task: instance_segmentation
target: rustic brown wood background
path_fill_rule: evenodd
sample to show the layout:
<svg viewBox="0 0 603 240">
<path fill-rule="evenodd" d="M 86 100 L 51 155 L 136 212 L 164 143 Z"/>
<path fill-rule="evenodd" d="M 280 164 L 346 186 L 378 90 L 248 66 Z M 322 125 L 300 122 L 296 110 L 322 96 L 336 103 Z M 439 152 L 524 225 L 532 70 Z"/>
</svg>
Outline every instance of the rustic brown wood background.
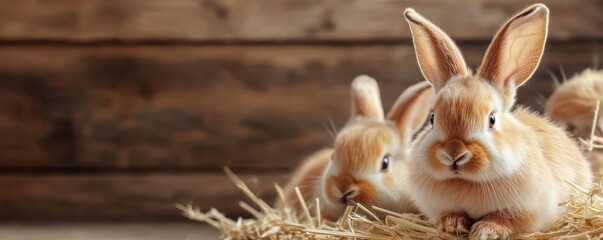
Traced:
<svg viewBox="0 0 603 240">
<path fill-rule="evenodd" d="M 222 173 L 221 166 L 231 166 L 262 198 L 273 199 L 273 182 L 284 183 L 288 175 L 306 155 L 330 143 L 331 139 L 324 126 L 331 120 L 340 128 L 349 113 L 348 85 L 357 74 L 369 74 L 379 81 L 385 106 L 390 106 L 403 89 L 421 79 L 407 25 L 402 16 L 405 7 L 414 7 L 444 29 L 458 42 L 471 66 L 476 68 L 492 36 L 505 19 L 530 3 L 502 0 L 425 1 L 415 0 L 131 0 L 0 0 L 0 221 L 56 221 L 185 220 L 173 206 L 177 203 L 192 203 L 204 210 L 214 206 L 234 217 L 242 213 L 237 203 L 243 197 Z M 532 79 L 519 93 L 519 103 L 541 109 L 541 96 L 547 97 L 553 89 L 552 75 L 562 77 L 562 68 L 567 76 L 599 62 L 603 54 L 603 4 L 600 0 L 544 1 L 551 9 L 549 40 L 541 66 Z"/>
</svg>

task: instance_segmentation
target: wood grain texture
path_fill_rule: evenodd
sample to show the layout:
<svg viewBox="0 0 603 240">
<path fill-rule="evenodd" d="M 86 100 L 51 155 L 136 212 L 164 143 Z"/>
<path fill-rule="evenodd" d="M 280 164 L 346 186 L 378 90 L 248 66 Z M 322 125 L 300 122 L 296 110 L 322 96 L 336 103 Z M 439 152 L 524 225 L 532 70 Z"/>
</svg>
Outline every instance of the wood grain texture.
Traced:
<svg viewBox="0 0 603 240">
<path fill-rule="evenodd" d="M 193 204 L 204 211 L 214 207 L 231 217 L 248 216 L 247 212 L 238 206 L 238 202 L 248 200 L 223 173 L 210 174 L 195 173 L 193 174 L 113 174 L 91 175 L 9 175 L 5 174 L 0 176 L 0 222 L 28 221 L 41 222 L 64 221 L 184 221 L 188 220 L 181 215 L 181 211 L 175 208 L 176 204 Z M 257 195 L 271 204 L 275 197 L 274 183 L 283 184 L 286 179 L 286 174 L 238 174 Z"/>
<path fill-rule="evenodd" d="M 263 0 L 259 1 L 237 0 L 131 0 L 127 1 L 113 0 L 68 0 L 54 1 L 32 0 L 2 0 L 0 4 L 0 41 L 40 40 L 85 42 L 90 41 L 221 41 L 359 41 L 382 40 L 410 40 L 410 32 L 402 16 L 403 9 L 413 7 L 436 23 L 458 40 L 489 40 L 507 18 L 533 2 L 529 1 L 522 2 L 501 0 L 476 1 L 472 0 L 446 1 L 363 0 L 359 1 L 335 0 Z M 598 0 L 551 0 L 546 2 L 552 14 L 549 38 L 559 40 L 594 38 L 603 39 L 601 28 L 603 24 L 603 4 Z"/>
<path fill-rule="evenodd" d="M 84 47 L 8 46 L 0 47 L 0 138 L 0 169 L 57 169 L 61 171 L 94 170 L 191 171 L 206 170 L 219 171 L 223 165 L 239 169 L 272 170 L 290 170 L 313 151 L 330 144 L 332 140 L 324 126 L 331 119 L 340 128 L 349 115 L 349 84 L 355 75 L 368 74 L 378 79 L 386 109 L 405 88 L 422 78 L 416 63 L 412 47 L 407 45 L 341 46 L 294 45 L 290 46 L 185 46 L 181 47 L 127 46 Z M 557 71 L 561 63 L 568 75 L 592 65 L 592 57 L 597 54 L 594 45 L 584 44 L 548 45 L 542 64 L 532 80 L 520 89 L 519 102 L 540 109 L 537 95 L 549 96 L 553 85 L 547 70 Z M 481 60 L 486 45 L 461 46 L 470 65 L 476 67 Z"/>
</svg>

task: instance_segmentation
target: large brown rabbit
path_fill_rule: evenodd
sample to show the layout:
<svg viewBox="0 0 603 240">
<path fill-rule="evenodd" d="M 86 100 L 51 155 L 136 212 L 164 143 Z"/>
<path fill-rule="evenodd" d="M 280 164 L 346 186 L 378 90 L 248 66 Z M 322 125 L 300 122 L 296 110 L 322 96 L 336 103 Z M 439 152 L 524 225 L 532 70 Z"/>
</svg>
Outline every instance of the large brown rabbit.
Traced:
<svg viewBox="0 0 603 240">
<path fill-rule="evenodd" d="M 516 88 L 525 83 L 537 68 L 542 54 L 547 33 L 549 11 L 544 4 L 535 4 L 520 12 L 507 21 L 494 38 L 479 69 L 474 74 L 469 71 L 459 49 L 443 31 L 411 9 L 407 9 L 404 14 L 410 26 L 419 65 L 425 78 L 433 85 L 437 93 L 430 118 L 431 126 L 417 138 L 409 166 L 411 195 L 418 208 L 440 229 L 449 232 L 469 231 L 469 239 L 488 239 L 507 238 L 518 233 L 538 230 L 554 222 L 563 210 L 556 205 L 569 198 L 569 190 L 564 180 L 573 182 L 583 187 L 589 187 L 592 178 L 588 164 L 573 140 L 568 137 L 564 130 L 522 106 L 512 110 L 515 100 Z"/>
<path fill-rule="evenodd" d="M 303 211 L 293 188 L 298 185 L 306 203 L 314 203 L 316 197 L 320 200 L 322 217 L 331 220 L 338 220 L 347 205 L 356 202 L 368 207 L 379 206 L 394 211 L 404 212 L 417 211 L 410 202 L 409 187 L 406 180 L 409 149 L 413 135 L 426 121 L 429 111 L 427 105 L 433 100 L 434 92 L 431 86 L 426 82 L 415 84 L 403 92 L 385 119 L 383 112 L 378 86 L 375 80 L 367 76 L 359 76 L 353 81 L 351 89 L 352 101 L 352 114 L 348 122 L 336 136 L 334 147 L 322 150 L 309 157 L 295 173 L 285 189 L 285 197 L 289 205 L 299 214 Z"/>
<path fill-rule="evenodd" d="M 603 103 L 603 69 L 598 70 L 587 69 L 581 73 L 574 76 L 567 81 L 560 85 L 550 97 L 545 106 L 545 112 L 553 119 L 565 123 L 574 137 L 579 137 L 583 139 L 590 139 L 593 122 L 594 112 L 597 100 Z M 586 157 L 591 163 L 591 167 L 594 174 L 599 176 L 603 175 L 603 149 L 596 149 L 586 153 Z M 603 107 L 600 107 L 598 115 L 598 120 L 595 124 L 595 134 L 598 136 L 603 136 Z"/>
</svg>

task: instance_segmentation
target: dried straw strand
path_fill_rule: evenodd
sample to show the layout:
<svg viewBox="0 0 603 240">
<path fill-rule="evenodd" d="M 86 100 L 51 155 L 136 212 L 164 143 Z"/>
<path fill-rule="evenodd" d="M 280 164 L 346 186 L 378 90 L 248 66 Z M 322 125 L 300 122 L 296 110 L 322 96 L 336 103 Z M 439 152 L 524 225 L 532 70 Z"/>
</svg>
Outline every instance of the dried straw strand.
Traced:
<svg viewBox="0 0 603 240">
<path fill-rule="evenodd" d="M 600 106 L 600 101 L 597 101 L 595 107 L 594 111 L 594 115 L 591 127 L 591 131 L 589 139 L 587 140 L 580 138 L 578 138 L 579 142 L 581 143 L 583 148 L 589 151 L 591 151 L 596 148 L 603 148 L 603 137 L 595 135 L 595 131 L 597 126 L 599 112 Z"/>
<path fill-rule="evenodd" d="M 316 218 L 317 226 L 321 226 L 321 218 L 320 203 L 319 198 L 315 198 L 316 208 L 315 206 L 316 212 L 316 216 L 315 214 Z"/>
<path fill-rule="evenodd" d="M 295 192 L 302 207 L 303 211 L 305 214 L 308 225 L 313 225 L 311 216 L 308 208 L 303 197 L 299 188 L 300 187 L 295 187 Z"/>
</svg>

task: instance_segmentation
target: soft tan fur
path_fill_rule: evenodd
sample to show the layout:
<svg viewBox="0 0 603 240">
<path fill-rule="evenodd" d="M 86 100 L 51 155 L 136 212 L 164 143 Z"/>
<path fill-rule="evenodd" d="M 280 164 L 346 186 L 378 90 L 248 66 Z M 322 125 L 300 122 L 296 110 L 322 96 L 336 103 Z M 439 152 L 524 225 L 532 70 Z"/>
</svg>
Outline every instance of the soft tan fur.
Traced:
<svg viewBox="0 0 603 240">
<path fill-rule="evenodd" d="M 591 130 L 593 123 L 595 105 L 597 101 L 603 102 L 603 69 L 598 70 L 587 69 L 581 73 L 574 76 L 558 87 L 553 93 L 548 100 L 545 107 L 545 111 L 552 119 L 565 124 L 574 137 L 579 137 L 583 139 L 589 139 L 591 134 Z M 600 176 L 603 175 L 603 149 L 595 149 L 591 152 L 585 153 L 591 164 L 593 173 Z M 603 136 L 603 107 L 601 107 L 598 114 L 599 117 L 595 127 L 595 134 L 598 136 Z"/>
<path fill-rule="evenodd" d="M 301 213 L 301 206 L 295 191 L 294 188 L 299 187 L 301 193 L 304 193 L 303 197 L 305 202 L 310 203 L 313 201 L 312 197 L 315 190 L 316 183 L 318 182 L 324 170 L 329 163 L 333 150 L 332 148 L 326 148 L 316 152 L 303 161 L 301 166 L 297 170 L 283 190 L 287 204 L 295 209 L 299 213 Z M 338 216 L 331 216 L 324 212 L 322 212 L 324 218 L 331 219 L 336 219 Z"/>
<path fill-rule="evenodd" d="M 430 109 L 425 105 L 433 100 L 434 92 L 428 83 L 424 82 L 413 85 L 402 93 L 385 120 L 384 117 L 376 81 L 367 76 L 360 76 L 353 81 L 351 91 L 352 99 L 352 115 L 346 125 L 337 135 L 333 149 L 325 149 L 313 155 L 302 164 L 286 187 L 285 194 L 289 204 L 296 212 L 301 213 L 300 206 L 294 191 L 294 186 L 299 186 L 306 202 L 313 203 L 315 198 L 320 199 L 322 217 L 332 220 L 338 219 L 347 205 L 356 202 L 368 207 L 374 205 L 401 212 L 413 212 L 417 209 L 411 204 L 408 192 L 409 187 L 406 181 L 408 156 L 412 136 L 423 124 Z M 389 156 L 390 164 L 386 171 L 381 170 L 382 162 L 385 156 Z M 348 198 L 343 196 L 349 192 Z"/>
<path fill-rule="evenodd" d="M 465 64 L 458 48 L 450 38 L 437 27 L 411 9 L 404 12 L 411 29 L 419 64 L 425 77 L 436 89 L 437 93 L 433 107 L 434 123 L 417 138 L 409 166 L 413 202 L 440 229 L 453 233 L 468 229 L 470 239 L 506 239 L 515 234 L 540 229 L 554 222 L 562 214 L 557 204 L 568 199 L 569 190 L 564 179 L 588 188 L 592 179 L 587 162 L 575 144 L 562 129 L 534 113 L 521 107 L 511 112 L 515 100 L 516 88 L 526 82 L 538 66 L 544 47 L 548 22 L 548 9 L 543 4 L 535 4 L 515 15 L 500 30 L 489 47 L 482 64 L 474 76 L 460 66 Z M 489 122 L 492 117 L 494 124 Z"/>
</svg>

